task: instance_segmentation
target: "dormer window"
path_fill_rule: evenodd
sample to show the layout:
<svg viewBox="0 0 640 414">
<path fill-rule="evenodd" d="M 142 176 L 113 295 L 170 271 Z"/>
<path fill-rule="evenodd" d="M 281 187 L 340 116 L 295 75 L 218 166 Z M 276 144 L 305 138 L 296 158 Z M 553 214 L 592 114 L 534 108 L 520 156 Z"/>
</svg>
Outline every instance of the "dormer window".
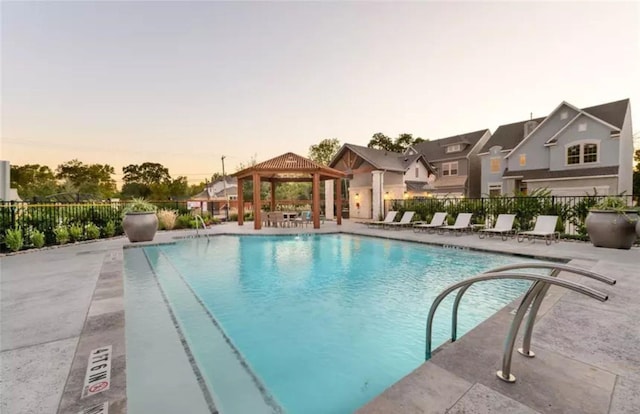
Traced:
<svg viewBox="0 0 640 414">
<path fill-rule="evenodd" d="M 446 152 L 449 153 L 457 152 L 461 151 L 461 144 L 453 144 L 455 145 L 450 145 L 446 147 Z"/>
</svg>

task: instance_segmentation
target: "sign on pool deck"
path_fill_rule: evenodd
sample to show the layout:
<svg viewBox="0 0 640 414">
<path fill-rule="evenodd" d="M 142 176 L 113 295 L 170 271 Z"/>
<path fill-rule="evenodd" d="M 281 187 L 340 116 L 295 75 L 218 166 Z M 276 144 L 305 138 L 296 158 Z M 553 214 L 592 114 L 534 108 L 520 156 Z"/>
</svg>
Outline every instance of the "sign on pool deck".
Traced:
<svg viewBox="0 0 640 414">
<path fill-rule="evenodd" d="M 111 358 L 112 356 L 112 345 L 103 347 L 92 350 L 89 355 L 87 369 L 82 394 L 82 398 L 94 395 L 109 389 L 110 385 Z"/>
<path fill-rule="evenodd" d="M 105 403 L 95 405 L 91 407 L 85 409 L 79 412 L 78 414 L 108 414 L 108 410 L 109 404 L 108 402 L 103 402 Z"/>
</svg>

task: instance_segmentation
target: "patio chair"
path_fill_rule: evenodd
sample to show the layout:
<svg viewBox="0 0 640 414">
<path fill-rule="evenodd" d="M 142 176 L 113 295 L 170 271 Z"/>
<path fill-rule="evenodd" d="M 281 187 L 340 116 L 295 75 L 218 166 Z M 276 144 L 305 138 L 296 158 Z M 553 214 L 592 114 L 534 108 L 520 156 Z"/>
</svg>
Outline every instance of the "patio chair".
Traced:
<svg viewBox="0 0 640 414">
<path fill-rule="evenodd" d="M 414 232 L 421 231 L 425 231 L 434 230 L 439 227 L 443 226 L 446 218 L 447 214 L 446 212 L 436 212 L 433 216 L 431 222 L 429 223 L 420 222 L 413 225 Z"/>
<path fill-rule="evenodd" d="M 285 227 L 285 221 L 283 212 L 273 212 L 270 218 L 271 222 L 274 227 Z"/>
<path fill-rule="evenodd" d="M 541 215 L 537 217 L 533 231 L 526 231 L 518 232 L 517 236 L 518 242 L 522 242 L 525 238 L 528 240 L 535 240 L 535 237 L 540 237 L 545 239 L 546 245 L 550 245 L 553 241 L 559 242 L 559 232 L 555 231 L 558 219 L 558 216 L 553 216 Z"/>
<path fill-rule="evenodd" d="M 442 234 L 446 231 L 453 231 L 457 234 L 465 231 L 470 231 L 472 228 L 470 224 L 472 215 L 472 213 L 459 213 L 456 218 L 455 224 L 451 225 L 442 226 L 438 228 L 438 233 Z"/>
<path fill-rule="evenodd" d="M 382 226 L 387 223 L 390 223 L 394 221 L 397 214 L 397 211 L 389 211 L 386 216 L 384 220 L 380 221 L 374 221 L 366 223 L 369 227 Z"/>
<path fill-rule="evenodd" d="M 312 222 L 312 216 L 311 211 L 303 211 L 300 215 L 294 219 L 294 223 L 296 226 L 300 225 L 300 226 L 304 225 L 306 226 Z"/>
<path fill-rule="evenodd" d="M 412 226 L 412 225 L 411 221 L 415 213 L 414 211 L 405 211 L 399 222 L 395 222 L 385 223 L 382 228 L 399 228 L 408 227 Z"/>
<path fill-rule="evenodd" d="M 507 240 L 508 236 L 514 237 L 515 233 L 513 227 L 514 220 L 515 218 L 515 214 L 499 214 L 496 222 L 494 228 L 487 228 L 478 230 L 478 234 L 480 239 L 485 238 L 488 234 L 491 238 L 495 234 L 500 234 L 503 241 Z"/>
</svg>

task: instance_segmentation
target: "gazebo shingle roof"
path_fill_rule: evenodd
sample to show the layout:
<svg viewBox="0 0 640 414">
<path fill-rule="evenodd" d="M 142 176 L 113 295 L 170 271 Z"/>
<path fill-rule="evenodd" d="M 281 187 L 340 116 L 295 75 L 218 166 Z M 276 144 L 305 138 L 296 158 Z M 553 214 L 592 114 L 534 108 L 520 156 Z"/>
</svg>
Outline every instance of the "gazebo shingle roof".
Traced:
<svg viewBox="0 0 640 414">
<path fill-rule="evenodd" d="M 232 175 L 238 177 L 243 177 L 255 172 L 278 173 L 287 175 L 295 174 L 319 172 L 323 177 L 340 178 L 346 175 L 343 172 L 329 167 L 306 158 L 291 152 L 287 153 L 249 167 L 238 172 Z"/>
</svg>

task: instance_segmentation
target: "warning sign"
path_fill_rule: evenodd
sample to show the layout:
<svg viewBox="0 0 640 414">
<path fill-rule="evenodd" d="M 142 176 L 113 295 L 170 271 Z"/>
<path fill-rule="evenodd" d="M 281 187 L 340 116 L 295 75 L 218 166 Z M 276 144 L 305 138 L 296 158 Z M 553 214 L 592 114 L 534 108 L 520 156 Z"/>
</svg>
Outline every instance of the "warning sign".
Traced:
<svg viewBox="0 0 640 414">
<path fill-rule="evenodd" d="M 103 347 L 92 350 L 89 356 L 84 385 L 82 394 L 82 398 L 88 397 L 109 389 L 110 385 L 110 375 L 112 351 L 112 345 Z"/>
</svg>

